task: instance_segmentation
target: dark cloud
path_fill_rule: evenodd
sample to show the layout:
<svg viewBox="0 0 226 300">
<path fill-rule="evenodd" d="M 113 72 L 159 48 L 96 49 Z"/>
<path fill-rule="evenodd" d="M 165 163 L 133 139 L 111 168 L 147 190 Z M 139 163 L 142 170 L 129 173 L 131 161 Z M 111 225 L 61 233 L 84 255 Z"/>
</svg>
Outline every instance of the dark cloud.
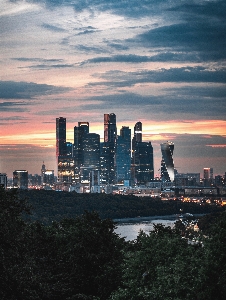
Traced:
<svg viewBox="0 0 226 300">
<path fill-rule="evenodd" d="M 34 65 L 23 67 L 18 67 L 21 68 L 26 68 L 35 69 L 44 70 L 55 69 L 68 68 L 72 68 L 76 66 L 73 64 L 37 64 L 39 65 Z"/>
<path fill-rule="evenodd" d="M 54 32 L 65 32 L 65 29 L 64 29 L 60 27 L 45 23 L 43 23 L 42 26 L 43 28 Z"/>
<path fill-rule="evenodd" d="M 65 61 L 62 59 L 49 59 L 35 58 L 20 57 L 16 58 L 12 58 L 12 60 L 14 60 L 24 62 L 39 62 L 39 64 L 27 66 L 21 66 L 17 68 L 25 68 L 38 69 L 42 70 L 47 69 L 66 68 L 71 68 L 76 66 L 74 64 L 70 64 L 62 63 Z"/>
<path fill-rule="evenodd" d="M 31 99 L 37 96 L 48 95 L 65 92 L 69 90 L 69 88 L 60 87 L 44 84 L 38 84 L 30 82 L 24 82 L 4 81 L 0 81 L 0 99 Z"/>
<path fill-rule="evenodd" d="M 118 43 L 116 42 L 109 42 L 107 43 L 109 47 L 120 51 L 125 50 L 129 50 L 129 47 L 128 46 L 123 44 L 119 42 Z"/>
<path fill-rule="evenodd" d="M 99 53 L 99 54 L 103 53 L 103 48 L 103 47 L 87 46 L 83 45 L 79 45 L 74 48 L 77 49 L 79 51 L 88 53 L 92 52 L 93 53 Z M 104 50 L 105 53 L 107 51 L 105 50 Z M 83 62 L 82 64 L 84 64 Z"/>
<path fill-rule="evenodd" d="M 105 81 L 94 83 L 90 83 L 89 86 L 95 85 L 99 85 L 119 87 L 133 86 L 133 85 L 141 83 L 154 83 L 167 82 L 190 83 L 226 83 L 226 69 L 216 69 L 210 70 L 203 67 L 183 67 L 181 68 L 160 69 L 155 71 L 150 70 L 142 70 L 135 72 L 110 71 L 103 74 L 95 74 L 96 77 L 104 79 Z"/>
<path fill-rule="evenodd" d="M 212 89 L 207 87 L 204 92 L 202 88 L 185 87 L 181 92 L 180 88 L 168 89 L 160 96 L 148 95 L 150 96 L 143 96 L 139 94 L 124 92 L 100 96 L 90 97 L 83 99 L 83 103 L 80 108 L 82 110 L 108 110 L 112 108 L 120 107 L 121 110 L 128 110 L 128 108 L 133 111 L 138 110 L 146 115 L 151 115 L 153 119 L 158 119 L 160 114 L 164 114 L 169 119 L 183 119 L 189 115 L 193 119 L 210 119 L 214 118 L 219 119 L 219 118 L 224 119 L 226 114 L 225 97 L 223 97 L 223 92 L 226 88 L 222 88 L 220 97 L 215 96 L 207 93 Z M 93 104 L 89 103 L 94 100 Z"/>
<path fill-rule="evenodd" d="M 30 103 L 22 102 L 14 102 L 10 101 L 12 102 L 1 102 L 0 105 L 0 111 L 3 112 L 7 112 L 11 111 L 16 112 L 23 112 L 27 110 L 25 106 L 30 105 Z M 10 119 L 6 118 L 1 118 L 1 121 L 5 120 L 5 121 L 9 120 L 7 121 L 11 120 L 11 117 L 8 118 Z"/>
<path fill-rule="evenodd" d="M 35 58 L 22 57 L 18 57 L 16 58 L 12 58 L 12 60 L 20 61 L 25 62 L 47 62 L 52 63 L 59 62 L 63 62 L 63 59 L 51 59 Z"/>
<path fill-rule="evenodd" d="M 226 58 L 226 54 L 224 50 L 226 45 L 226 26 L 221 26 L 214 24 L 207 23 L 203 21 L 204 22 L 174 24 L 169 26 L 165 26 L 150 30 L 145 33 L 141 34 L 137 37 L 137 42 L 142 43 L 143 46 L 148 47 L 166 47 L 175 51 L 185 51 L 185 50 L 194 56 L 194 60 L 198 60 L 199 55 L 207 60 L 217 60 Z"/>
<path fill-rule="evenodd" d="M 91 34 L 99 31 L 97 30 L 85 30 L 80 32 L 76 35 L 82 35 Z"/>
</svg>

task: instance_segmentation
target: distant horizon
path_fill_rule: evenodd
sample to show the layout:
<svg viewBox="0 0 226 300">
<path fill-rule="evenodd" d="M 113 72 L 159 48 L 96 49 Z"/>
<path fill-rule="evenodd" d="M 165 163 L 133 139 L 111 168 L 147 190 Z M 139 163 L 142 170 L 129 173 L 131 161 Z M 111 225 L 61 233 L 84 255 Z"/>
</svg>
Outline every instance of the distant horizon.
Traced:
<svg viewBox="0 0 226 300">
<path fill-rule="evenodd" d="M 88 121 L 90 125 L 90 132 L 98 133 L 103 139 L 104 123 L 104 114 L 114 112 L 117 117 L 117 127 L 119 131 L 122 126 L 130 126 L 132 135 L 135 123 L 141 121 L 143 125 L 143 141 L 151 141 L 154 151 L 154 172 L 157 176 L 161 163 L 160 143 L 168 141 L 174 142 L 174 167 L 181 173 L 203 173 L 203 168 L 212 167 L 215 175 L 224 175 L 226 170 L 226 5 L 226 1 L 218 0 L 183 1 L 171 0 L 161 1 L 67 0 L 61 1 L 43 0 L 39 1 L 21 0 L 15 1 L 1 0 L 0 21 L 1 56 L 0 63 L 0 110 L 1 114 L 0 127 L 0 172 L 11 176 L 14 169 L 25 169 L 31 174 L 39 173 L 43 160 L 48 168 L 56 171 L 55 144 L 55 118 L 62 116 L 67 119 L 67 140 L 73 143 L 73 127 L 80 121 Z"/>
</svg>

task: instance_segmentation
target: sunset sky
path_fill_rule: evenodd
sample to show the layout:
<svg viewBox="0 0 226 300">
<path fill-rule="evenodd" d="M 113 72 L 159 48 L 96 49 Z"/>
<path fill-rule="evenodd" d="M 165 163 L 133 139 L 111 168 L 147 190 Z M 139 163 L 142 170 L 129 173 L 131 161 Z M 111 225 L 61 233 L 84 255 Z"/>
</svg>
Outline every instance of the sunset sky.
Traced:
<svg viewBox="0 0 226 300">
<path fill-rule="evenodd" d="M 97 132 L 103 138 L 103 127 L 104 113 L 116 113 L 118 133 L 122 126 L 130 126 L 132 133 L 135 122 L 143 122 L 143 140 L 153 142 L 155 174 L 159 175 L 161 156 L 160 143 L 170 141 L 175 144 L 174 157 L 175 168 L 180 172 L 197 172 L 203 174 L 203 167 L 212 167 L 215 175 L 226 173 L 226 0 L 211 0 L 135 0 L 0 0 L 0 173 L 6 173 L 10 177 L 15 169 L 24 169 L 33 174 L 40 173 L 43 160 L 47 168 L 56 170 L 55 145 L 55 125 L 57 117 L 67 117 L 67 141 L 73 142 L 73 129 L 78 121 L 90 121 L 90 132 Z"/>
</svg>

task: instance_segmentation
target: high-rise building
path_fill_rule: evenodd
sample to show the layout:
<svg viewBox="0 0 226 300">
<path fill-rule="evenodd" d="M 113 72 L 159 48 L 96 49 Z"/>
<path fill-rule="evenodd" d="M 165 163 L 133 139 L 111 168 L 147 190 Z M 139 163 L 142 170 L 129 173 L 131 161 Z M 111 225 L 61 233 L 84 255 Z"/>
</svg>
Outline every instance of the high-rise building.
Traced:
<svg viewBox="0 0 226 300">
<path fill-rule="evenodd" d="M 58 177 L 58 181 L 63 182 L 73 182 L 74 180 L 74 159 L 72 155 L 72 144 L 66 142 L 66 118 L 60 117 L 61 118 L 56 118 L 56 151 L 57 159 Z"/>
<path fill-rule="evenodd" d="M 83 156 L 84 162 L 83 160 L 83 165 L 80 169 L 81 175 L 81 182 L 85 182 L 90 181 L 90 174 L 95 172 L 99 172 L 100 168 L 100 135 L 95 133 L 87 133 L 84 138 L 83 145 Z"/>
<path fill-rule="evenodd" d="M 134 135 L 132 141 L 132 149 L 134 149 L 137 142 L 142 142 L 142 124 L 140 121 L 136 123 L 134 127 Z"/>
<path fill-rule="evenodd" d="M 58 118 L 56 118 L 56 155 L 57 157 L 61 156 L 65 156 L 67 154 L 66 139 L 66 118 L 60 117 Z"/>
<path fill-rule="evenodd" d="M 104 114 L 104 136 L 105 148 L 106 150 L 105 154 L 109 153 L 106 157 L 107 177 L 106 179 L 108 184 L 114 183 L 115 179 L 115 158 L 116 140 L 117 134 L 116 119 L 116 115 L 113 113 L 109 114 Z"/>
<path fill-rule="evenodd" d="M 54 170 L 45 170 L 43 177 L 43 184 L 44 186 L 48 185 L 50 186 L 54 185 Z"/>
<path fill-rule="evenodd" d="M 207 187 L 211 185 L 212 183 L 213 185 L 213 168 L 204 168 L 203 171 L 203 183 L 205 187 Z"/>
<path fill-rule="evenodd" d="M 123 126 L 120 131 L 120 136 L 117 136 L 116 149 L 116 157 L 115 161 L 116 165 L 115 164 L 116 176 L 116 182 L 119 183 L 123 183 L 125 179 L 127 181 L 131 179 L 131 129 L 128 128 L 130 127 Z"/>
<path fill-rule="evenodd" d="M 132 155 L 132 175 L 133 183 L 135 183 L 139 185 L 148 183 L 154 179 L 154 173 L 153 152 L 153 148 L 151 142 L 136 142 L 134 146 L 133 152 Z"/>
<path fill-rule="evenodd" d="M 78 122 L 78 127 L 83 127 L 84 129 L 84 131 L 86 134 L 89 133 L 89 122 L 81 121 L 83 122 L 79 121 L 81 122 Z"/>
<path fill-rule="evenodd" d="M 162 160 L 161 161 L 161 180 L 164 182 L 174 182 L 174 163 L 173 158 L 174 144 L 171 142 L 161 143 Z"/>
<path fill-rule="evenodd" d="M 5 190 L 7 187 L 7 174 L 5 173 L 0 173 L 0 186 L 4 188 Z"/>
<path fill-rule="evenodd" d="M 28 171 L 24 170 L 15 170 L 13 173 L 13 187 L 16 188 L 24 189 L 28 189 Z"/>
<path fill-rule="evenodd" d="M 116 115 L 113 113 L 109 113 L 111 114 L 104 114 L 104 142 L 106 142 L 110 143 L 115 144 L 116 139 L 117 135 L 116 119 Z"/>
<path fill-rule="evenodd" d="M 80 168 L 83 166 L 84 162 L 84 140 L 87 133 L 88 135 L 89 131 L 89 122 L 78 122 L 78 126 L 75 126 L 74 129 L 74 141 L 73 152 L 75 167 L 75 180 L 76 182 L 80 182 Z"/>
<path fill-rule="evenodd" d="M 84 158 L 84 166 L 91 166 L 99 169 L 100 163 L 100 135 L 95 133 L 89 133 L 85 136 L 83 144 Z"/>
</svg>

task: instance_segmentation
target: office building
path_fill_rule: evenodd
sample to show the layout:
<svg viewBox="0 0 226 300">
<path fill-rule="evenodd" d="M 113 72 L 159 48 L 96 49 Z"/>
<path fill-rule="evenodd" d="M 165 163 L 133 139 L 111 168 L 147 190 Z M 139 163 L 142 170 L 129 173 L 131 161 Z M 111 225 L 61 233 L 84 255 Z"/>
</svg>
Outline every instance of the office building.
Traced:
<svg viewBox="0 0 226 300">
<path fill-rule="evenodd" d="M 56 118 L 56 153 L 57 157 L 58 181 L 63 182 L 68 182 L 66 183 L 74 182 L 74 162 L 72 144 L 66 142 L 66 118 L 60 117 L 61 118 Z"/>
<path fill-rule="evenodd" d="M 16 188 L 24 189 L 28 189 L 28 171 L 24 170 L 15 170 L 13 173 L 13 187 Z"/>
<path fill-rule="evenodd" d="M 162 182 L 174 182 L 174 163 L 173 158 L 174 144 L 171 142 L 161 143 L 161 151 L 162 155 L 161 166 L 161 178 Z"/>
<path fill-rule="evenodd" d="M 55 181 L 54 178 L 54 170 L 45 170 L 44 174 L 43 175 L 43 185 L 46 186 L 46 185 L 53 186 Z"/>
<path fill-rule="evenodd" d="M 116 147 L 116 157 L 115 161 L 116 165 L 115 164 L 116 176 L 116 182 L 119 183 L 124 183 L 125 179 L 127 181 L 131 179 L 131 129 L 128 128 L 130 127 L 123 126 L 120 131 L 120 136 L 117 136 Z"/>
<path fill-rule="evenodd" d="M 80 168 L 83 166 L 84 162 L 84 140 L 87 133 L 88 135 L 89 131 L 89 122 L 78 122 L 78 126 L 75 126 L 74 129 L 74 138 L 73 153 L 75 168 L 75 182 L 80 182 Z"/>
<path fill-rule="evenodd" d="M 213 168 L 204 168 L 203 171 L 203 185 L 206 187 L 212 186 L 210 185 L 213 184 Z"/>
<path fill-rule="evenodd" d="M 80 172 L 81 182 L 90 182 L 90 173 L 93 171 L 99 172 L 100 168 L 100 135 L 95 133 L 87 133 L 84 138 L 83 143 L 83 164 L 80 168 Z"/>
<path fill-rule="evenodd" d="M 132 141 L 132 149 L 133 151 L 135 147 L 137 142 L 142 142 L 142 124 L 141 122 L 137 122 L 134 127 L 134 135 Z"/>
<path fill-rule="evenodd" d="M 116 115 L 113 113 L 109 114 L 104 114 L 104 142 L 106 142 L 110 143 L 115 144 L 116 139 L 117 135 L 116 119 Z"/>
<path fill-rule="evenodd" d="M 107 183 L 111 184 L 115 182 L 115 160 L 116 140 L 117 134 L 116 119 L 116 115 L 113 113 L 110 114 L 104 114 L 104 134 L 105 150 L 106 150 L 105 154 L 107 154 L 106 158 L 106 162 L 107 172 L 106 171 L 107 179 L 106 177 Z"/>
<path fill-rule="evenodd" d="M 57 157 L 61 156 L 65 156 L 67 155 L 66 138 L 66 118 L 60 117 L 58 118 L 56 118 L 56 155 Z"/>
<path fill-rule="evenodd" d="M 0 186 L 4 188 L 5 190 L 7 187 L 7 174 L 5 173 L 0 173 Z"/>
<path fill-rule="evenodd" d="M 142 185 L 146 184 L 154 179 L 154 173 L 153 152 L 153 148 L 151 142 L 136 142 L 134 146 L 133 152 L 132 155 L 132 168 L 131 168 L 133 184 Z"/>
</svg>

